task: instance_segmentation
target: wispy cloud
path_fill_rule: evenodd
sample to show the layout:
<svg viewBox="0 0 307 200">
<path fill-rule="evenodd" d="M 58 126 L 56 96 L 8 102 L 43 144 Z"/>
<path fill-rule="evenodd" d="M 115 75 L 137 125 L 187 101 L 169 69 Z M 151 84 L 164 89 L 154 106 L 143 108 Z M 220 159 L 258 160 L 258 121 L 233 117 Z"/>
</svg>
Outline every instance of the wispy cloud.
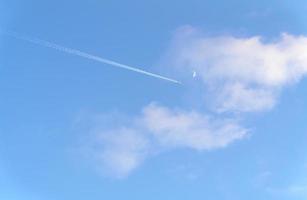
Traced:
<svg viewBox="0 0 307 200">
<path fill-rule="evenodd" d="M 131 128 L 119 128 L 121 129 L 110 130 L 102 133 L 98 133 L 96 140 L 97 144 L 102 148 L 95 152 L 97 161 L 99 162 L 99 168 L 103 173 L 107 173 L 116 177 L 119 178 L 125 177 L 127 175 L 133 170 L 140 165 L 147 155 L 150 147 L 150 141 L 144 135 L 140 134 L 139 130 Z"/>
<path fill-rule="evenodd" d="M 266 42 L 259 36 L 241 38 L 230 36 L 220 36 L 210 37 L 206 36 L 196 29 L 190 26 L 186 26 L 179 29 L 176 33 L 166 59 L 167 64 L 174 67 L 184 73 L 196 70 L 205 88 L 209 90 L 214 97 L 215 110 L 219 112 L 255 112 L 268 110 L 274 107 L 281 89 L 298 81 L 307 74 L 307 56 L 305 52 L 307 51 L 307 37 L 301 36 L 295 36 L 285 33 L 271 42 Z"/>
<path fill-rule="evenodd" d="M 131 120 L 122 121 L 122 126 L 108 129 L 95 129 L 95 152 L 95 156 L 100 166 L 100 170 L 119 178 L 124 177 L 139 166 L 143 162 L 145 158 L 153 154 L 160 153 L 166 150 L 181 148 L 187 148 L 202 151 L 212 150 L 225 147 L 235 141 L 242 139 L 247 136 L 247 130 L 243 128 L 233 119 L 216 119 L 194 111 L 188 112 L 181 110 L 174 110 L 155 104 L 148 104 L 139 115 L 133 116 Z"/>
<path fill-rule="evenodd" d="M 278 97 L 283 88 L 296 83 L 307 74 L 307 37 L 284 34 L 270 42 L 263 40 L 260 36 L 241 38 L 230 36 L 224 36 L 208 37 L 192 27 L 187 26 L 179 29 L 176 33 L 169 49 L 165 57 L 164 64 L 171 66 L 178 76 L 188 74 L 195 70 L 198 75 L 195 81 L 190 75 L 188 78 L 200 85 L 198 93 L 210 100 L 211 104 L 205 105 L 214 113 L 208 114 L 195 110 L 165 107 L 158 104 L 152 103 L 144 107 L 138 115 L 130 116 L 130 120 L 124 121 L 117 127 L 113 128 L 98 130 L 96 139 L 101 147 L 96 151 L 103 170 L 107 169 L 119 177 L 124 177 L 139 166 L 151 154 L 171 149 L 186 148 L 199 151 L 208 151 L 226 147 L 235 141 L 248 137 L 249 131 L 243 126 L 241 121 L 245 113 L 268 111 L 274 107 L 278 101 Z"/>
<path fill-rule="evenodd" d="M 171 110 L 171 109 L 153 104 L 151 104 L 143 109 L 143 115 L 141 119 L 143 125 L 145 125 L 147 130 L 152 133 L 159 143 L 167 147 L 185 147 L 198 150 L 210 150 L 224 147 L 234 141 L 242 138 L 246 135 L 247 131 L 239 126 L 235 120 L 216 119 L 206 115 L 193 111 L 188 112 L 179 110 Z"/>
</svg>

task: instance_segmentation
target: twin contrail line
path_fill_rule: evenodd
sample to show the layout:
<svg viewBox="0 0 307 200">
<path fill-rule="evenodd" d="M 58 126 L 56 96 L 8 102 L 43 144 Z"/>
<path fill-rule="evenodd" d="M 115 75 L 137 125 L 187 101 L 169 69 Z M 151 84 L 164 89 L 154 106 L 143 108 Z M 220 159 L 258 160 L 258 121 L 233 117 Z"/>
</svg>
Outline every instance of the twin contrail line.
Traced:
<svg viewBox="0 0 307 200">
<path fill-rule="evenodd" d="M 106 64 L 128 70 L 132 71 L 149 76 L 167 81 L 178 84 L 182 83 L 178 81 L 161 75 L 149 72 L 136 67 L 134 67 L 116 62 L 108 59 L 97 56 L 74 49 L 66 47 L 47 41 L 36 38 L 31 37 L 19 34 L 17 32 L 9 31 L 0 31 L 0 32 L 15 38 L 18 39 L 49 48 L 50 48 L 63 52 L 81 57 L 98 62 Z"/>
</svg>

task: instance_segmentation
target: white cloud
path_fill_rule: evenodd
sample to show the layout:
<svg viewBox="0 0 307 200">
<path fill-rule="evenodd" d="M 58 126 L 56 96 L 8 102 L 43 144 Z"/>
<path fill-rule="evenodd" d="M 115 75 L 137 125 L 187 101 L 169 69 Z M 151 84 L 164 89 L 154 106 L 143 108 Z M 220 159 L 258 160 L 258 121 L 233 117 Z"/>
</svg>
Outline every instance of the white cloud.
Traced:
<svg viewBox="0 0 307 200">
<path fill-rule="evenodd" d="M 98 132 L 96 140 L 97 144 L 101 147 L 96 150 L 96 154 L 99 165 L 100 170 L 105 174 L 107 173 L 119 178 L 124 177 L 137 167 L 145 158 L 147 154 L 149 146 L 149 141 L 142 135 L 137 130 L 125 128 L 119 128 L 121 129 L 109 130 L 106 132 Z"/>
<path fill-rule="evenodd" d="M 242 128 L 233 120 L 226 120 L 214 119 L 208 116 L 193 111 L 189 112 L 178 110 L 174 111 L 168 108 L 159 106 L 154 104 L 151 104 L 144 109 L 142 118 L 141 119 L 146 128 L 154 137 L 161 144 L 168 147 L 186 147 L 198 150 L 210 150 L 224 147 L 236 140 L 243 138 L 246 134 L 247 130 Z"/>
<path fill-rule="evenodd" d="M 176 70 L 180 70 L 186 72 L 196 70 L 202 82 L 218 100 L 215 104 L 216 111 L 252 112 L 270 110 L 275 104 L 279 93 L 282 87 L 298 82 L 307 72 L 307 37 L 301 36 L 294 36 L 284 33 L 277 39 L 271 42 L 264 42 L 260 36 L 245 38 L 241 38 L 230 36 L 207 37 L 192 27 L 187 26 L 178 30 L 176 34 L 166 58 L 167 65 L 175 66 Z"/>
<path fill-rule="evenodd" d="M 165 64 L 173 67 L 177 74 L 186 74 L 196 70 L 201 84 L 199 93 L 214 102 L 212 109 L 215 113 L 209 115 L 198 111 L 170 108 L 152 104 L 145 107 L 139 115 L 131 116 L 129 120 L 122 122 L 119 127 L 104 129 L 97 132 L 97 138 L 100 148 L 96 149 L 97 156 L 103 170 L 110 172 L 118 177 L 124 177 L 139 166 L 146 158 L 154 152 L 161 152 L 166 149 L 188 148 L 199 151 L 205 151 L 223 148 L 236 141 L 245 138 L 248 134 L 248 130 L 242 127 L 236 118 L 241 117 L 240 113 L 265 111 L 271 109 L 275 106 L 281 91 L 284 87 L 298 82 L 307 72 L 307 38 L 302 36 L 294 36 L 282 33 L 281 37 L 271 42 L 265 42 L 258 36 L 247 38 L 240 38 L 229 36 L 207 37 L 192 27 L 185 27 L 178 30 L 167 54 Z"/>
<path fill-rule="evenodd" d="M 160 152 L 166 149 L 187 148 L 201 151 L 204 150 L 211 150 L 224 147 L 237 140 L 244 138 L 247 134 L 247 130 L 239 126 L 235 120 L 226 120 L 214 119 L 194 111 L 188 112 L 178 110 L 174 110 L 154 104 L 150 104 L 145 107 L 140 115 L 136 116 L 130 121 L 122 122 L 123 126 L 119 128 L 112 128 L 108 130 L 96 130 L 95 148 L 96 156 L 100 165 L 100 169 L 105 172 L 120 178 L 126 176 L 140 165 L 146 157 L 155 152 Z"/>
<path fill-rule="evenodd" d="M 258 111 L 266 109 L 271 109 L 275 105 L 276 101 L 276 97 L 277 95 L 275 91 L 267 89 L 261 88 L 248 88 L 248 86 L 244 84 L 237 82 L 238 83 L 225 84 L 220 92 L 217 96 L 216 102 L 218 106 L 217 109 L 218 112 L 223 112 L 231 110 L 232 111 L 236 111 L 247 112 Z"/>
</svg>

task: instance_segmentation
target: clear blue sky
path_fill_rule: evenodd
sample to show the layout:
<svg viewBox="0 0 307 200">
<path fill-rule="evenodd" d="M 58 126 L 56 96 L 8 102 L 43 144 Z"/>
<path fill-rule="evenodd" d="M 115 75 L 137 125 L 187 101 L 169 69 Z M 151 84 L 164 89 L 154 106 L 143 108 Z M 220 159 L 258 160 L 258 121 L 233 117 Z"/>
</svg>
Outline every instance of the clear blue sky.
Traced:
<svg viewBox="0 0 307 200">
<path fill-rule="evenodd" d="M 0 200 L 63 200 L 140 199 L 247 200 L 302 200 L 307 198 L 307 81 L 303 79 L 307 72 L 307 67 L 299 75 L 299 80 L 272 86 L 257 79 L 260 89 L 274 93 L 274 105 L 266 104 L 260 108 L 240 107 L 235 103 L 225 112 L 216 111 L 207 100 L 218 101 L 208 90 L 208 77 L 201 72 L 208 66 L 220 66 L 210 63 L 199 63 L 189 57 L 189 63 L 194 63 L 200 75 L 194 80 L 174 66 L 168 66 L 164 63 L 177 63 L 169 54 L 180 57 L 177 49 L 184 48 L 174 40 L 184 25 L 198 30 L 202 38 L 213 38 L 222 35 L 229 38 L 247 38 L 260 35 L 265 42 L 275 41 L 284 32 L 294 36 L 307 36 L 307 2 L 303 0 L 262 0 L 258 1 L 236 0 L 191 0 L 171 1 L 157 0 L 153 1 L 130 0 L 124 1 L 112 0 L 64 1 L 56 0 L 42 1 L 0 0 L 0 30 L 12 30 L 25 35 L 42 39 L 174 78 L 181 80 L 186 84 L 178 85 L 58 51 L 5 35 L 0 33 Z M 189 128 L 182 130 L 175 118 L 168 120 L 172 115 L 194 120 L 191 110 L 201 116 L 210 115 L 214 121 L 229 118 L 239 123 L 246 131 L 237 141 L 233 139 L 224 145 L 207 143 L 206 139 L 200 144 L 185 140 L 178 142 L 176 131 L 164 139 L 164 129 L 156 124 L 164 123 L 168 130 L 178 130 L 182 136 L 191 132 Z M 131 120 L 137 124 L 145 122 L 160 107 L 150 106 L 153 101 L 170 113 L 158 117 L 153 125 L 130 125 Z M 142 159 L 135 159 L 136 164 L 127 168 L 127 163 L 114 159 L 119 151 L 125 160 L 141 152 Z M 139 140 L 135 141 L 135 134 L 155 144 L 149 147 L 145 144 L 146 157 Z M 127 127 L 137 133 L 124 137 L 127 133 L 118 133 L 119 127 Z M 302 62 L 296 56 L 288 62 Z M 109 157 L 100 160 L 99 155 L 105 156 L 107 151 Z M 110 138 L 102 139 L 106 131 Z M 141 114 L 147 107 L 149 114 Z M 232 98 L 226 95 L 225 103 Z M 301 65 L 307 64 L 305 57 Z M 192 126 L 206 126 L 200 123 Z M 214 130 L 205 134 L 215 134 Z M 209 76 L 209 80 L 218 80 Z M 302 48 L 306 47 L 298 41 Z M 194 69 L 188 68 L 188 73 Z"/>
</svg>

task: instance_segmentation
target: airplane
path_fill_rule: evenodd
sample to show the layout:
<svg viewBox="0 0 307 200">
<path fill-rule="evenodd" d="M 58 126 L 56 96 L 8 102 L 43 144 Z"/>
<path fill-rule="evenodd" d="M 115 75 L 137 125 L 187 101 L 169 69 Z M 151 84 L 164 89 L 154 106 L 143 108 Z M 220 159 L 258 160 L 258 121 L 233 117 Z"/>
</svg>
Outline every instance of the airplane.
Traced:
<svg viewBox="0 0 307 200">
<path fill-rule="evenodd" d="M 193 75 L 192 75 L 194 79 L 197 75 L 197 74 L 194 70 L 193 72 Z"/>
</svg>

